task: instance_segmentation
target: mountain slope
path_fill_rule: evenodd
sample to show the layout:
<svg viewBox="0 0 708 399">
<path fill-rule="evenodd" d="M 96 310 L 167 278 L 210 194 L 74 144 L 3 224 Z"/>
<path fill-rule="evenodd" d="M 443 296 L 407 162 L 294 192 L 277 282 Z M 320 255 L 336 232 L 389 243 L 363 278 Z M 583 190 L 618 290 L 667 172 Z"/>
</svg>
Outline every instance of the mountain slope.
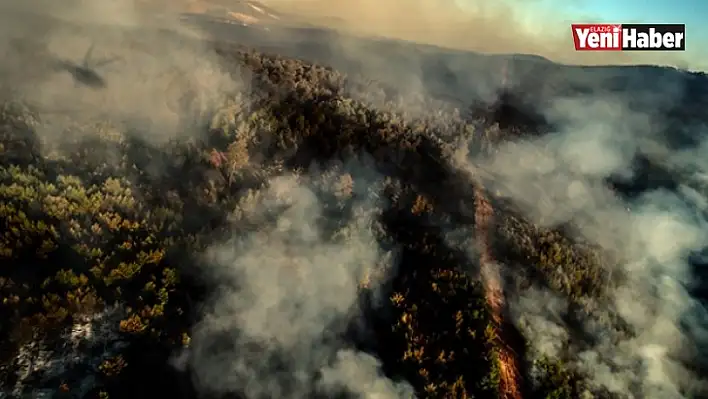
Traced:
<svg viewBox="0 0 708 399">
<path fill-rule="evenodd" d="M 6 228 L 1 243 L 4 266 L 0 281 L 3 344 L 2 387 L 7 394 L 46 392 L 77 397 L 222 397 L 410 397 L 502 397 L 516 378 L 514 397 L 705 397 L 699 378 L 705 365 L 700 350 L 700 328 L 668 278 L 686 279 L 701 266 L 699 258 L 683 259 L 702 245 L 700 200 L 706 194 L 699 146 L 706 89 L 705 76 L 654 67 L 570 67 L 528 57 L 464 53 L 406 43 L 352 38 L 318 29 L 269 26 L 269 30 L 191 18 L 211 35 L 211 42 L 178 36 L 169 31 L 121 31 L 112 38 L 105 27 L 78 26 L 78 35 L 101 37 L 99 49 L 124 55 L 125 63 L 106 73 L 107 88 L 98 91 L 65 81 L 71 77 L 41 70 L 25 83 L 23 72 L 4 65 L 17 79 L 6 81 L 0 128 L 0 215 Z M 697 377 L 689 383 L 669 372 L 666 381 L 644 374 L 643 368 L 657 363 Z M 62 45 L 74 35 L 61 31 Z M 514 376 L 504 370 L 514 362 Z"/>
</svg>

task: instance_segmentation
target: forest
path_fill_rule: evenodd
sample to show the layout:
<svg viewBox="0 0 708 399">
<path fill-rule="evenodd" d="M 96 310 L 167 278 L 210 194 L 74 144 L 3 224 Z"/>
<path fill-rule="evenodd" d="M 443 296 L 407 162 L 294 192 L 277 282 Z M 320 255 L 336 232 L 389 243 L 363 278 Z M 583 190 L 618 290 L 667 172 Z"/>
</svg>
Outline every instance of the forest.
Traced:
<svg viewBox="0 0 708 399">
<path fill-rule="evenodd" d="M 609 292 L 624 279 L 616 267 L 622 256 L 575 237 L 572 226 L 544 226 L 492 190 L 482 172 L 476 176 L 454 161 L 461 146 L 477 158 L 492 155 L 505 143 L 525 135 L 542 135 L 547 127 L 514 107 L 507 96 L 486 108 L 457 109 L 431 97 L 407 98 L 394 87 L 313 63 L 224 44 L 214 44 L 216 54 L 232 75 L 248 78 L 248 91 L 228 93 L 209 109 L 197 109 L 192 95 L 175 101 L 189 133 L 156 143 L 137 127 L 110 120 L 72 121 L 70 115 L 60 128 L 58 142 L 48 143 L 42 134 L 52 116 L 20 100 L 4 97 L 0 118 L 0 216 L 2 220 L 0 288 L 1 390 L 9 397 L 120 398 L 127 397 L 369 397 L 351 373 L 342 378 L 320 365 L 346 361 L 347 352 L 377 359 L 389 384 L 410 386 L 399 395 L 426 398 L 620 398 L 629 396 L 593 383 L 569 354 L 584 343 L 581 330 L 555 358 L 537 353 L 521 327 L 500 319 L 484 285 L 484 262 L 495 261 L 513 272 L 501 278 L 507 296 L 538 285 L 564 301 L 560 312 L 568 326 L 588 317 L 625 338 L 641 334 L 611 311 Z M 510 394 L 503 358 L 511 352 L 518 366 L 519 394 Z M 486 243 L 483 249 L 471 250 L 471 236 Z M 242 324 L 216 320 L 224 312 Z"/>
</svg>

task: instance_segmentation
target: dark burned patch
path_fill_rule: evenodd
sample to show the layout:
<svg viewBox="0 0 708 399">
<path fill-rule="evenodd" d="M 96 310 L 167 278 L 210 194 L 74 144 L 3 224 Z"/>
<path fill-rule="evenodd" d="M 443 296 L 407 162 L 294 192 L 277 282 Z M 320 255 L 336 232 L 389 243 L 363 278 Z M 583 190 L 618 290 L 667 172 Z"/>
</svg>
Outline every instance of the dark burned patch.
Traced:
<svg viewBox="0 0 708 399">
<path fill-rule="evenodd" d="M 533 104 L 530 100 L 516 92 L 514 89 L 507 89 L 499 92 L 494 101 L 490 103 L 478 102 L 474 103 L 469 106 L 468 116 L 472 121 L 476 121 L 483 126 L 491 126 L 496 125 L 503 130 L 503 139 L 510 139 L 528 136 L 536 136 L 541 135 L 547 132 L 551 129 L 551 124 L 543 115 L 538 108 L 540 104 Z"/>
</svg>

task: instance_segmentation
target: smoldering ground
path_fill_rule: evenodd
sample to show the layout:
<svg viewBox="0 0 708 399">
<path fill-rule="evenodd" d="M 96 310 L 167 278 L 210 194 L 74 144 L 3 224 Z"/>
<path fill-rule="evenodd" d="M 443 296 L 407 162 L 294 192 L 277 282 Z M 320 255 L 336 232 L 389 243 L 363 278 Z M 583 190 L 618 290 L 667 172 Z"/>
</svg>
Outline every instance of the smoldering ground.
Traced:
<svg viewBox="0 0 708 399">
<path fill-rule="evenodd" d="M 509 291 L 510 312 L 531 347 L 531 359 L 550 356 L 575 362 L 597 385 L 631 397 L 658 398 L 679 398 L 704 395 L 708 386 L 700 370 L 706 365 L 706 307 L 690 292 L 703 271 L 689 260 L 705 246 L 708 226 L 703 209 L 708 192 L 695 179 L 705 174 L 701 145 L 677 153 L 672 151 L 663 133 L 672 126 L 657 111 L 659 104 L 641 111 L 629 109 L 625 97 L 586 96 L 578 98 L 558 98 L 545 114 L 557 122 L 555 131 L 546 136 L 502 144 L 492 155 L 480 157 L 461 156 L 459 165 L 470 172 L 490 174 L 490 191 L 508 199 L 539 226 L 554 227 L 570 224 L 578 237 L 612 254 L 617 261 L 610 266 L 606 281 L 607 299 L 572 299 L 583 311 L 569 311 L 569 299 L 542 286 Z M 640 154 L 655 154 L 651 161 L 661 165 L 676 185 L 656 181 L 625 196 L 609 187 L 607 181 L 613 179 L 632 181 L 640 172 L 635 161 Z M 580 320 L 580 334 L 568 321 L 569 313 Z M 505 274 L 517 275 L 520 265 L 505 265 Z M 694 134 L 705 139 L 697 129 Z M 680 158 L 681 169 L 675 161 Z"/>
</svg>

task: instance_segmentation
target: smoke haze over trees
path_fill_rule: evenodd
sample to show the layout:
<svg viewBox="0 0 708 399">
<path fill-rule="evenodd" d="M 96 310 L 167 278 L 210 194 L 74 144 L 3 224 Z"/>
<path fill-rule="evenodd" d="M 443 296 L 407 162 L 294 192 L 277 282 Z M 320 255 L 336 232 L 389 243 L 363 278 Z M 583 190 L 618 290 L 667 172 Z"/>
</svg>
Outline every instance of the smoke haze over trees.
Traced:
<svg viewBox="0 0 708 399">
<path fill-rule="evenodd" d="M 285 4 L 234 2 L 230 13 L 241 17 L 215 15 L 192 3 L 182 22 L 175 15 L 158 17 L 142 2 L 38 2 L 31 7 L 0 0 L 0 274 L 1 394 L 9 397 L 163 397 L 332 398 L 707 398 L 705 257 L 708 174 L 704 109 L 708 102 L 708 81 L 703 74 L 650 66 L 570 67 L 531 44 L 525 52 L 549 57 L 472 53 L 389 39 L 355 37 L 314 26 L 314 14 L 297 20 Z M 364 7 L 359 12 L 380 23 L 369 27 L 408 29 L 395 20 L 396 1 L 376 13 Z M 299 11 L 327 10 L 312 3 Z"/>
</svg>

